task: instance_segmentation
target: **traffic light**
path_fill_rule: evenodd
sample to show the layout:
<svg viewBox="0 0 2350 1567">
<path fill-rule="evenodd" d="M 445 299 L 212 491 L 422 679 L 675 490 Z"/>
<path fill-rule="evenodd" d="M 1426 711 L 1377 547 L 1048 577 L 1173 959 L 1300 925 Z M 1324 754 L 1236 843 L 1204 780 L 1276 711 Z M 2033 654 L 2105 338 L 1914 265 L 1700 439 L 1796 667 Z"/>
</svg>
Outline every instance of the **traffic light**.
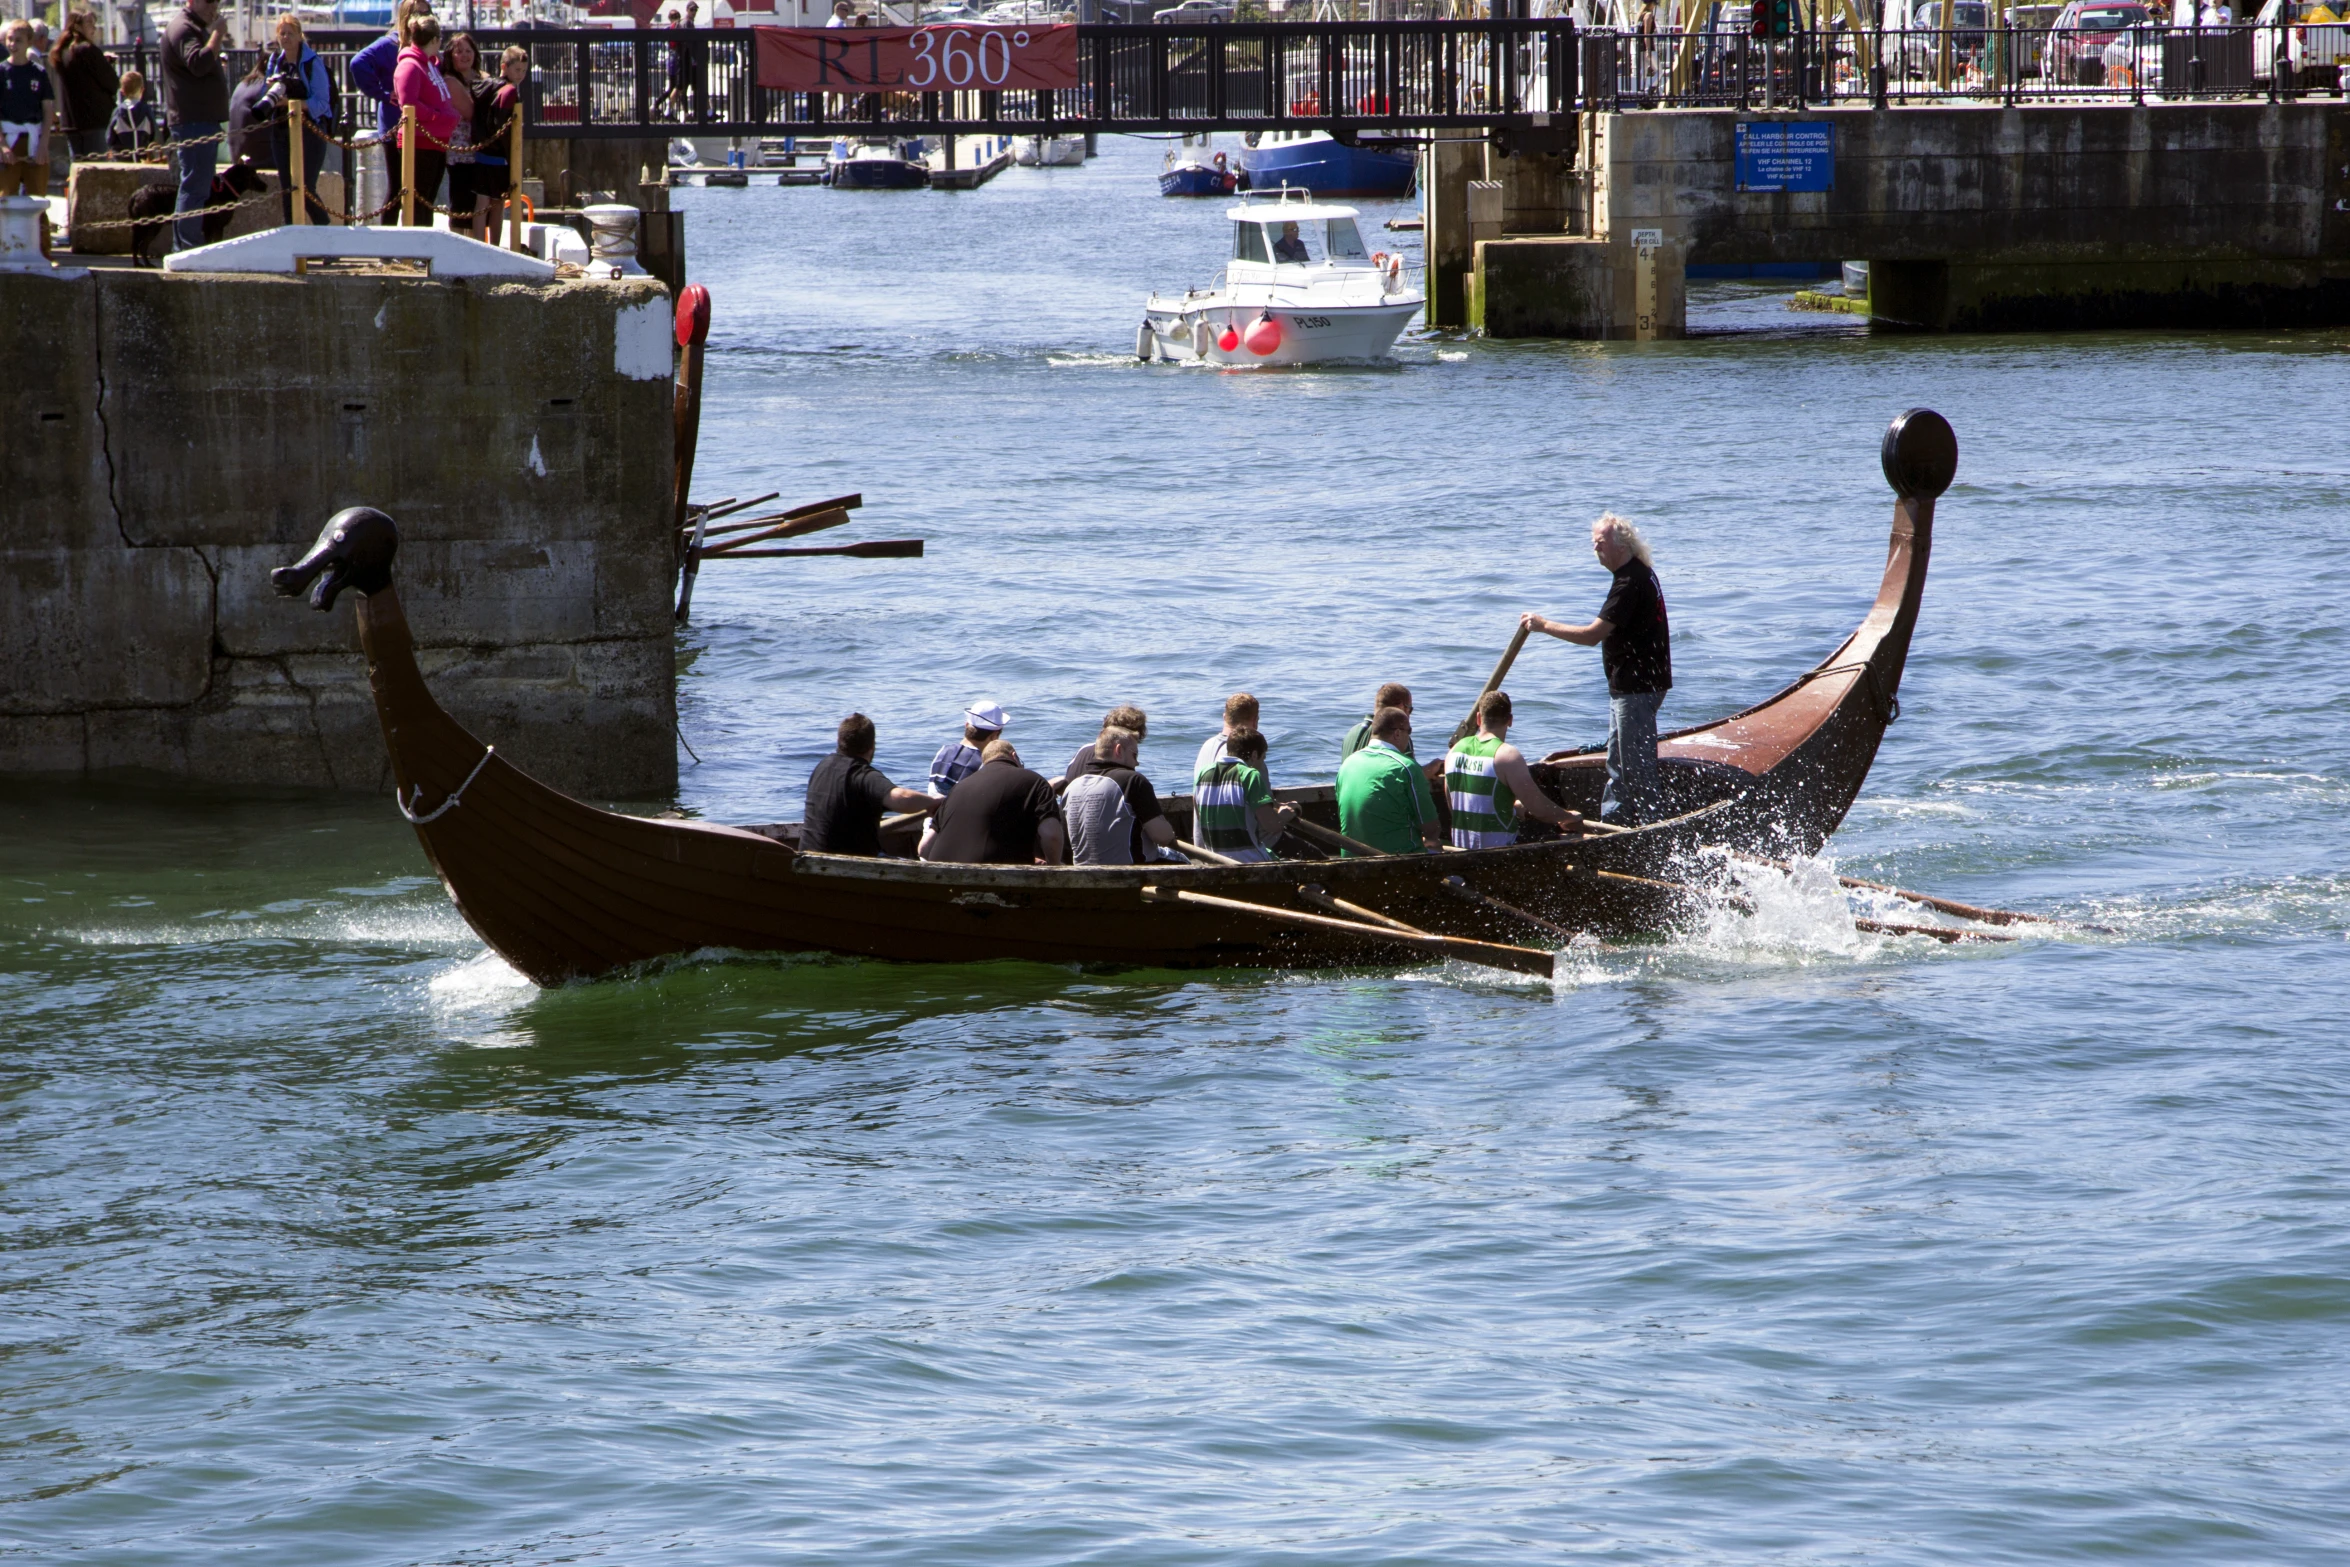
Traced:
<svg viewBox="0 0 2350 1567">
<path fill-rule="evenodd" d="M 1795 30 L 1795 13 L 1794 0 L 1753 0 L 1751 19 L 1751 33 L 1758 38 L 1783 38 L 1791 36 Z"/>
</svg>

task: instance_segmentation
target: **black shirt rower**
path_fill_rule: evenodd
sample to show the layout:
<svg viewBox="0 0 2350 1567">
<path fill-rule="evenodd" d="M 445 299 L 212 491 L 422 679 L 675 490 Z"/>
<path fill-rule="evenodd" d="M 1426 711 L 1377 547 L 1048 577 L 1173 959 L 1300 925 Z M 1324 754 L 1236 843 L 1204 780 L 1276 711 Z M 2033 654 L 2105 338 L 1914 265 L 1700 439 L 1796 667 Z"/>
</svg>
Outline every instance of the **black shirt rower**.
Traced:
<svg viewBox="0 0 2350 1567">
<path fill-rule="evenodd" d="M 922 857 L 928 861 L 991 864 L 1059 863 L 1066 840 L 1057 798 L 1047 780 L 1023 767 L 1011 744 L 999 739 L 987 746 L 982 767 L 962 780 L 937 810 L 934 832 L 922 848 Z"/>
<path fill-rule="evenodd" d="M 919 810 L 932 803 L 926 794 L 898 787 L 871 764 L 877 736 L 870 718 L 854 713 L 839 726 L 836 751 L 822 760 L 811 775 L 799 839 L 800 850 L 872 857 L 880 855 L 879 822 L 887 809 Z"/>
</svg>

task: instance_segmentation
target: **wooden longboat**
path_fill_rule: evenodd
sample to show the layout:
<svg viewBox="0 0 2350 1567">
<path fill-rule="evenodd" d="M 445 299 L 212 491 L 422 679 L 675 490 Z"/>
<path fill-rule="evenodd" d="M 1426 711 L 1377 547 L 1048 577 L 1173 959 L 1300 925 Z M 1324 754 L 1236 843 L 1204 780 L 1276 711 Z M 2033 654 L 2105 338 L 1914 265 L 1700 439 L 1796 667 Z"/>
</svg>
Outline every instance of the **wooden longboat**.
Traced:
<svg viewBox="0 0 2350 1567">
<path fill-rule="evenodd" d="M 420 673 L 392 574 L 398 531 L 384 514 L 361 507 L 337 515 L 304 561 L 272 573 L 279 592 L 296 593 L 316 579 L 312 603 L 325 610 L 346 585 L 359 591 L 359 630 L 402 809 L 458 909 L 487 945 L 542 986 L 611 973 L 653 959 L 705 949 L 818 952 L 918 961 L 1031 960 L 1134 968 L 1376 966 L 1509 949 L 1501 965 L 1547 971 L 1549 957 L 1517 945 L 1539 935 L 1526 913 L 1571 931 L 1616 934 L 1663 931 L 1691 913 L 1697 852 L 1714 844 L 1777 852 L 1817 850 L 1842 819 L 1865 780 L 1894 704 L 1926 576 L 1934 502 L 1956 472 L 1956 438 L 1938 414 L 1913 409 L 1887 430 L 1882 457 L 1896 500 L 1888 559 L 1875 605 L 1835 652 L 1765 703 L 1669 736 L 1659 747 L 1674 815 L 1622 833 L 1525 841 L 1503 849 L 1255 864 L 1111 867 L 980 866 L 797 852 L 790 831 L 635 817 L 596 809 L 537 782 L 459 725 L 434 699 Z M 1566 751 L 1536 763 L 1536 777 L 1566 805 L 1596 814 L 1604 755 Z M 1451 949 L 1403 938 L 1352 913 L 1332 918 L 1332 898 L 1461 945 Z M 1337 825 L 1331 789 L 1280 790 L 1311 819 Z M 1169 800 L 1180 829 L 1190 802 Z"/>
</svg>

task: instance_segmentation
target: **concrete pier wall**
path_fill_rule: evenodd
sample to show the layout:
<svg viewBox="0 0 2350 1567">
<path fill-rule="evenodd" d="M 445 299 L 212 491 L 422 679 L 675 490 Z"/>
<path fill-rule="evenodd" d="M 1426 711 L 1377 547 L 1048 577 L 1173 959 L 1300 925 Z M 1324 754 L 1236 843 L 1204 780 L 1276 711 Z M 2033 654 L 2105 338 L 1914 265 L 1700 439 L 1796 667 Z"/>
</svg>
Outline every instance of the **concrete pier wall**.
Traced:
<svg viewBox="0 0 2350 1567">
<path fill-rule="evenodd" d="M 404 529 L 398 577 L 427 677 L 457 717 L 549 783 L 597 798 L 652 798 L 674 787 L 669 296 L 656 282 L 515 284 L 366 277 L 232 277 L 107 270 L 72 278 L 0 274 L 0 318 L 19 324 L 0 348 L 0 429 L 9 481 L 0 534 L 0 771 L 57 774 L 134 767 L 205 780 L 388 789 L 388 767 L 347 605 L 326 616 L 272 593 L 265 573 L 301 554 L 331 512 L 353 503 L 383 507 Z"/>
<path fill-rule="evenodd" d="M 1919 331 L 2126 326 L 2293 325 L 2350 321 L 2350 108 L 2337 101 L 2285 103 L 1806 110 L 1773 116 L 1722 111 L 1653 111 L 1597 115 L 1590 131 L 1590 237 L 1618 246 L 1617 268 L 1628 267 L 1632 232 L 1653 229 L 1672 264 L 1868 260 L 1886 287 L 1874 307 L 1882 325 Z M 1815 193 L 1750 193 L 1737 190 L 1733 144 L 1738 122 L 1778 119 L 1828 123 L 1835 137 L 1833 189 Z M 1508 272 L 1470 290 L 1484 301 L 1488 330 L 1591 336 L 1578 295 L 1519 295 L 1516 281 L 1545 275 L 1512 255 Z M 1656 335 L 1679 336 L 1686 321 L 1671 312 Z M 1634 336 L 1630 318 L 1617 316 L 1605 336 Z"/>
</svg>

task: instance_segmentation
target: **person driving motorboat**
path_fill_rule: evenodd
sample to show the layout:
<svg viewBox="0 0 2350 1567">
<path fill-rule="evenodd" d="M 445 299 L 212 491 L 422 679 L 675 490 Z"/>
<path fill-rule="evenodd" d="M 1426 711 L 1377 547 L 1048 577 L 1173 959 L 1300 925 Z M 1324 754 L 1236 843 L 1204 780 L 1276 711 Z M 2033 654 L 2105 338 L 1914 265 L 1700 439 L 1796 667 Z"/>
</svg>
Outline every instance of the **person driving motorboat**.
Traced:
<svg viewBox="0 0 2350 1567">
<path fill-rule="evenodd" d="M 1300 236 L 1298 224 L 1294 221 L 1283 222 L 1279 237 L 1274 240 L 1273 255 L 1276 263 L 1308 263 L 1310 258 L 1306 244 Z"/>
</svg>

